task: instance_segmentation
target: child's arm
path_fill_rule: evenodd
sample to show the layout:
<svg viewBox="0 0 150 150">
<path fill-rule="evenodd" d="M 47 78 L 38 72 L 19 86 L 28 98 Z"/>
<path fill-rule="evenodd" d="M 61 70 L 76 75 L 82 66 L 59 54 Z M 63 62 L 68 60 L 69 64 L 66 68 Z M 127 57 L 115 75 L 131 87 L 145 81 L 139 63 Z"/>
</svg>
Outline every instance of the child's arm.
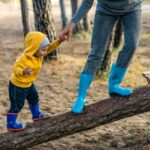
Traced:
<svg viewBox="0 0 150 150">
<path fill-rule="evenodd" d="M 48 50 L 47 48 L 47 52 L 48 54 L 54 51 L 61 43 L 59 40 L 56 40 L 51 43 L 50 44 Z"/>
<path fill-rule="evenodd" d="M 60 44 L 66 40 L 65 37 L 60 37 L 59 39 L 52 42 L 52 44 L 51 42 L 47 51 L 48 54 L 54 51 Z"/>
</svg>

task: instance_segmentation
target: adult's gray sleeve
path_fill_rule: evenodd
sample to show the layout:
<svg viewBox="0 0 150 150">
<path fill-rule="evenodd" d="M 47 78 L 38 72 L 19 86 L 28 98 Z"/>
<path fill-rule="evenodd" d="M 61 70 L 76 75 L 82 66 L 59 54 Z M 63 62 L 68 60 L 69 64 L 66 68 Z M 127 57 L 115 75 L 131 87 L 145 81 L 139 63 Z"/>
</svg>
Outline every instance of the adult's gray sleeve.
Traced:
<svg viewBox="0 0 150 150">
<path fill-rule="evenodd" d="M 92 6 L 94 1 L 95 0 L 83 0 L 82 4 L 81 5 L 75 14 L 72 18 L 71 21 L 75 23 L 78 23 L 88 12 Z"/>
</svg>

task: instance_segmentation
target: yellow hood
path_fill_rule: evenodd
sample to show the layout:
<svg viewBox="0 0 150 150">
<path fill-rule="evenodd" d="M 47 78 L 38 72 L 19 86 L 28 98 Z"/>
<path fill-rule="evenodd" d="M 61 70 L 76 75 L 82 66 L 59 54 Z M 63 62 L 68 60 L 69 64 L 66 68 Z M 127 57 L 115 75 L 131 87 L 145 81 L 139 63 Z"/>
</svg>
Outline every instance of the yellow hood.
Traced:
<svg viewBox="0 0 150 150">
<path fill-rule="evenodd" d="M 31 56 L 33 56 L 36 51 L 37 51 L 45 37 L 46 37 L 46 35 L 40 32 L 30 32 L 26 35 L 25 42 L 25 47 L 24 54 L 30 57 Z"/>
</svg>

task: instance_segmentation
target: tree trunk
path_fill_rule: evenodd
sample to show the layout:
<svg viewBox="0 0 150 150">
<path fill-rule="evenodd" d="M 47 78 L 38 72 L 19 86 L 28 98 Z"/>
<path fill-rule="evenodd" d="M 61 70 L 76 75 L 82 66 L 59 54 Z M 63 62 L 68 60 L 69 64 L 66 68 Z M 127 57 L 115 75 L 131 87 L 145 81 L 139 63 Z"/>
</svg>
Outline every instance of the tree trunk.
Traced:
<svg viewBox="0 0 150 150">
<path fill-rule="evenodd" d="M 88 15 L 86 14 L 83 18 L 83 27 L 85 31 L 88 31 L 89 29 L 88 19 Z"/>
<path fill-rule="evenodd" d="M 64 0 L 59 0 L 61 12 L 61 15 L 62 25 L 63 30 L 67 24 L 67 20 L 65 7 Z"/>
<path fill-rule="evenodd" d="M 54 25 L 53 17 L 52 14 L 52 10 L 51 1 L 49 0 L 33 0 L 33 5 L 35 17 L 35 24 L 36 30 L 44 33 L 48 36 L 49 40 L 52 41 L 56 39 L 56 31 Z M 46 59 L 55 58 L 57 58 L 57 55 L 58 51 L 57 50 L 47 56 Z"/>
<path fill-rule="evenodd" d="M 22 20 L 23 28 L 24 36 L 26 36 L 26 34 L 30 31 L 29 22 L 29 18 L 28 7 L 27 0 L 20 0 L 21 6 Z"/>
<path fill-rule="evenodd" d="M 112 34 L 109 41 L 109 42 L 107 46 L 106 52 L 101 66 L 100 71 L 105 71 L 109 70 L 111 62 L 112 48 Z"/>
<path fill-rule="evenodd" d="M 115 30 L 114 37 L 113 47 L 116 48 L 118 48 L 120 46 L 122 38 L 122 24 L 120 19 L 118 19 Z"/>
<path fill-rule="evenodd" d="M 86 31 L 90 30 L 89 29 L 88 16 L 88 14 L 86 14 L 83 18 L 83 29 Z M 83 2 L 84 0 L 81 1 Z"/>
<path fill-rule="evenodd" d="M 82 114 L 78 115 L 73 114 L 70 112 L 49 118 L 45 120 L 30 124 L 28 126 L 24 131 L 17 133 L 9 133 L 11 132 L 1 134 L 0 137 L 0 150 L 13 149 L 17 150 L 18 149 L 22 149 L 20 150 L 27 148 L 43 143 L 70 135 L 77 133 L 82 131 L 91 129 L 97 126 L 103 125 L 111 122 L 142 113 L 150 111 L 150 86 L 146 86 L 135 90 L 133 94 L 129 97 L 127 98 L 119 97 L 109 98 L 105 100 L 100 101 L 96 103 L 85 107 L 84 111 Z"/>
<path fill-rule="evenodd" d="M 71 7 L 72 11 L 72 15 L 73 17 L 76 12 L 78 8 L 78 0 L 71 0 Z M 75 34 L 81 32 L 82 28 L 80 23 L 81 22 L 77 23 L 73 30 L 73 34 Z"/>
</svg>

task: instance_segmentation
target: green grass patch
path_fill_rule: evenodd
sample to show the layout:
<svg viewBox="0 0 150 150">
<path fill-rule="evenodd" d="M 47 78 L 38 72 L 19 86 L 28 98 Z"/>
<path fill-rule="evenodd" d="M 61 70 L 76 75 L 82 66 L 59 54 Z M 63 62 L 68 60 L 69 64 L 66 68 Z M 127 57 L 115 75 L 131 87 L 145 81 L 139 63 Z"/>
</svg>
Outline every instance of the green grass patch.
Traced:
<svg viewBox="0 0 150 150">
<path fill-rule="evenodd" d="M 81 39 L 90 40 L 91 40 L 91 33 L 92 35 L 91 31 L 82 31 L 79 33 L 73 34 L 73 38 Z"/>
</svg>

